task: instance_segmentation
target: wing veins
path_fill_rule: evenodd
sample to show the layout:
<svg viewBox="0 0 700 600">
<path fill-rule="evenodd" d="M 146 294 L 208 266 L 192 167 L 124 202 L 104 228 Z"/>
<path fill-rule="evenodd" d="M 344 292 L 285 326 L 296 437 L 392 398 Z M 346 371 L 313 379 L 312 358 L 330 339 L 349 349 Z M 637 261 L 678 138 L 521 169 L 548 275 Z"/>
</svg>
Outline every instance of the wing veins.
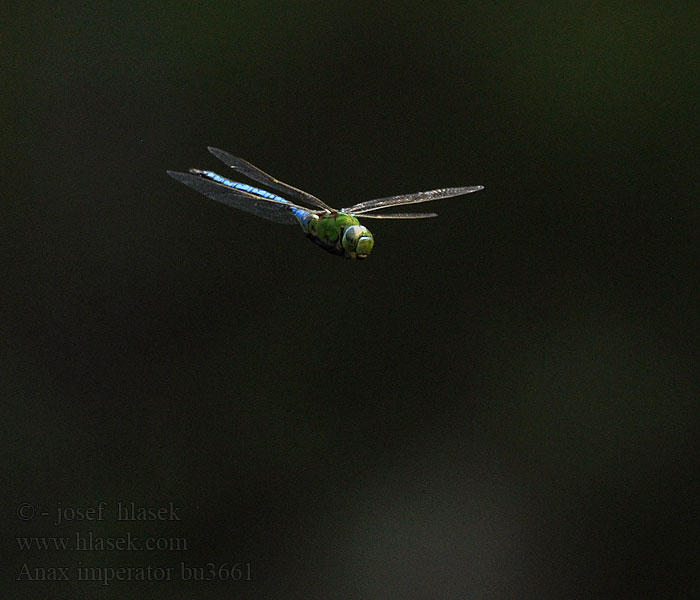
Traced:
<svg viewBox="0 0 700 600">
<path fill-rule="evenodd" d="M 247 161 L 241 158 L 236 157 L 227 152 L 217 148 L 212 147 L 208 147 L 209 151 L 220 160 L 229 167 L 253 180 L 291 196 L 297 199 L 328 211 L 333 212 L 336 211 L 323 201 L 309 193 L 278 180 Z"/>
<path fill-rule="evenodd" d="M 481 186 L 470 186 L 468 187 L 443 188 L 427 191 L 375 199 L 358 203 L 350 207 L 343 209 L 344 212 L 349 212 L 353 214 L 360 214 L 388 207 L 428 202 L 461 195 L 478 191 L 484 188 Z"/>
</svg>

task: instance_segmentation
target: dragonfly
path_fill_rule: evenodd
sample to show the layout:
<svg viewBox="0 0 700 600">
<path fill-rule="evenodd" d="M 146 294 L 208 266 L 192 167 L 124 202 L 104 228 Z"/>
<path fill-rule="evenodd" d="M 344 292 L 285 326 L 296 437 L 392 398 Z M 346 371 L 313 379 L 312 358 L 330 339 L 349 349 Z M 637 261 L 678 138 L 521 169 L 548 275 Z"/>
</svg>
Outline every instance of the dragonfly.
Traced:
<svg viewBox="0 0 700 600">
<path fill-rule="evenodd" d="M 452 187 L 399 195 L 360 202 L 346 208 L 335 209 L 315 196 L 274 178 L 245 160 L 220 149 L 209 147 L 211 153 L 236 172 L 259 184 L 283 194 L 286 198 L 261 188 L 229 179 L 210 170 L 192 169 L 188 172 L 166 171 L 171 177 L 209 198 L 229 206 L 278 223 L 300 225 L 306 237 L 328 252 L 350 259 L 367 259 L 374 246 L 374 237 L 367 227 L 359 223 L 359 219 L 422 219 L 436 217 L 437 213 L 427 212 L 374 213 L 380 209 L 429 202 L 479 191 L 484 186 Z"/>
</svg>

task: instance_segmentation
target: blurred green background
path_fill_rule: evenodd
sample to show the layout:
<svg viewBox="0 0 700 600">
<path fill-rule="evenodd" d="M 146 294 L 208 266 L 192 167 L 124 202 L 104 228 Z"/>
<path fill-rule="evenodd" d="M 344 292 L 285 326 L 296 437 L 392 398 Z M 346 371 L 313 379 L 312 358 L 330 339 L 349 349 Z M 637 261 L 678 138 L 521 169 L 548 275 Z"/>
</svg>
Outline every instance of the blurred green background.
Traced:
<svg viewBox="0 0 700 600">
<path fill-rule="evenodd" d="M 0 47 L 2 59 L 2 310 L 1 361 L 7 598 L 447 598 L 696 597 L 700 591 L 697 436 L 700 431 L 698 367 L 698 182 L 699 10 L 690 3 L 620 3 L 310 2 L 24 3 L 4 10 Z M 375 197 L 447 186 L 484 184 L 484 192 L 435 204 L 441 218 L 422 222 L 370 222 L 377 246 L 367 262 L 347 262 L 315 248 L 296 228 L 284 228 L 212 202 L 167 178 L 166 169 L 225 168 L 205 150 L 217 145 L 338 207 Z M 20 550 L 15 536 L 74 536 L 76 532 L 98 536 L 185 537 L 187 551 L 93 552 Z M 175 567 L 174 581 L 77 582 L 77 566 L 113 567 Z M 182 521 L 127 523 L 114 520 L 117 502 L 181 506 Z M 195 566 L 252 563 L 252 581 L 181 581 L 179 563 Z M 108 503 L 104 521 L 53 524 L 56 507 L 85 507 Z M 71 582 L 27 581 L 18 575 L 24 567 L 69 567 Z M 38 514 L 26 521 L 14 514 L 19 503 L 31 502 Z"/>
</svg>

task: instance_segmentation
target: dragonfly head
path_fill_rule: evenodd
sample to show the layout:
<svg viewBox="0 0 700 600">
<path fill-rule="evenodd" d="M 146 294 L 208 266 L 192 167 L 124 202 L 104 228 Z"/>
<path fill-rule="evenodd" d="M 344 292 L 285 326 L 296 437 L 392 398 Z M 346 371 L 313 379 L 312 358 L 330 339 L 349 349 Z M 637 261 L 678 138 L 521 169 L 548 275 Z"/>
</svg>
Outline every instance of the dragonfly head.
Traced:
<svg viewBox="0 0 700 600">
<path fill-rule="evenodd" d="M 364 259 L 368 257 L 372 250 L 374 243 L 373 235 L 367 228 L 361 225 L 353 225 L 346 228 L 342 238 L 342 245 L 347 257 L 354 259 Z"/>
</svg>

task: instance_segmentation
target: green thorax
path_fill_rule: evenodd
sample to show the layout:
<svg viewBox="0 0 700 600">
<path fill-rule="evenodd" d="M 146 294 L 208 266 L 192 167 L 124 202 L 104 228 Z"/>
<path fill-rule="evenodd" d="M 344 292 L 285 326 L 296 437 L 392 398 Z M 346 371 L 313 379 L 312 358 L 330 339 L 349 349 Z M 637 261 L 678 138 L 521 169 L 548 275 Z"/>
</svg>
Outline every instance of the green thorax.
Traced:
<svg viewBox="0 0 700 600">
<path fill-rule="evenodd" d="M 330 252 L 348 258 L 366 258 L 373 247 L 373 238 L 371 233 L 364 227 L 360 225 L 357 218 L 349 214 L 341 212 L 336 212 L 311 216 L 300 223 L 306 234 L 313 242 Z"/>
</svg>

